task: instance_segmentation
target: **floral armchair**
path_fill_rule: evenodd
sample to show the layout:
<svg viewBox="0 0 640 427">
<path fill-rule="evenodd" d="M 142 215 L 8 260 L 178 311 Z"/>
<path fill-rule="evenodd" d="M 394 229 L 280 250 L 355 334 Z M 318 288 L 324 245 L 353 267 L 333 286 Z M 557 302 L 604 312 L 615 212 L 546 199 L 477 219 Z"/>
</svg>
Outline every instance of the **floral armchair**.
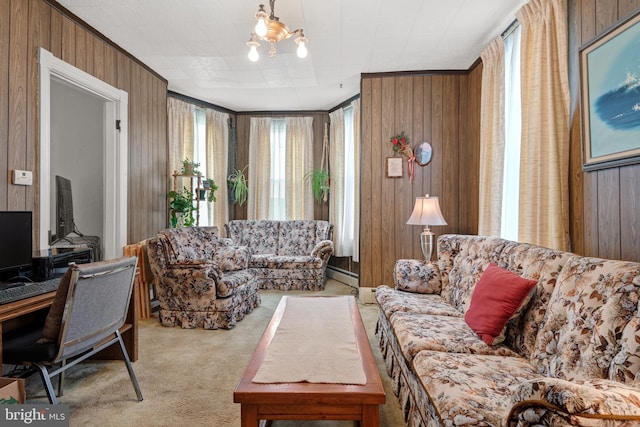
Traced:
<svg viewBox="0 0 640 427">
<path fill-rule="evenodd" d="M 246 246 L 234 246 L 225 241 L 218 239 L 218 227 L 185 227 L 162 230 L 153 238 L 148 240 L 148 256 L 150 266 L 157 280 L 157 294 L 160 307 L 160 322 L 165 326 L 173 326 L 180 325 L 184 328 L 204 327 L 204 329 L 231 328 L 248 313 L 260 304 L 260 298 L 254 270 L 248 268 L 249 250 Z"/>
</svg>

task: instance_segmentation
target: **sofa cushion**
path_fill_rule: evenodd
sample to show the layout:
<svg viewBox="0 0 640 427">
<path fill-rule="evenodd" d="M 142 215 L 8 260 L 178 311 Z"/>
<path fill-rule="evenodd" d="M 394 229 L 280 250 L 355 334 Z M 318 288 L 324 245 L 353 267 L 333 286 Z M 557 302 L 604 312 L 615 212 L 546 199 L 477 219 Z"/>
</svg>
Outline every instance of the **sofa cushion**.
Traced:
<svg viewBox="0 0 640 427">
<path fill-rule="evenodd" d="M 518 242 L 509 242 L 504 248 L 499 261 L 498 266 L 506 269 L 520 276 L 537 281 L 534 293 L 522 316 L 513 319 L 508 322 L 505 331 L 505 344 L 516 351 L 524 357 L 529 358 L 535 347 L 535 341 L 539 328 L 542 323 L 553 290 L 557 282 L 557 278 L 563 266 L 573 254 L 566 252 Z"/>
<path fill-rule="evenodd" d="M 499 268 L 495 263 L 490 263 L 474 289 L 469 309 L 465 314 L 464 318 L 467 323 L 479 336 L 485 342 L 490 345 L 501 343 L 504 339 L 504 329 L 508 320 L 521 314 L 522 309 L 531 298 L 531 290 L 536 285 L 536 281 L 523 278 L 506 270 Z"/>
<path fill-rule="evenodd" d="M 226 224 L 227 237 L 232 239 L 235 245 L 248 246 L 253 254 L 261 254 L 276 253 L 279 235 L 280 221 L 270 220 L 233 220 Z"/>
<path fill-rule="evenodd" d="M 394 331 L 400 348 L 405 358 L 410 362 L 417 353 L 424 350 L 431 350 L 454 353 L 463 353 L 486 354 L 505 356 L 519 356 L 515 352 L 502 345 L 490 346 L 480 339 L 476 333 L 467 325 L 462 317 L 442 316 L 401 312 L 396 312 L 389 318 Z"/>
<path fill-rule="evenodd" d="M 438 410 L 440 425 L 453 426 L 471 425 L 494 426 L 503 425 L 502 419 L 511 407 L 511 398 L 513 391 L 521 382 L 536 377 L 537 373 L 525 359 L 518 357 L 506 357 L 493 355 L 461 354 L 444 353 L 435 351 L 422 351 L 413 358 L 413 366 L 417 376 Z"/>
<path fill-rule="evenodd" d="M 628 332 L 637 330 L 638 303 L 640 299 L 640 263 L 574 256 L 569 259 L 560 273 L 549 303 L 544 323 L 537 336 L 536 349 L 530 360 L 547 376 L 569 380 L 589 378 L 609 378 L 631 383 L 639 370 L 636 335 Z"/>
<path fill-rule="evenodd" d="M 279 228 L 278 243 L 276 253 L 279 255 L 310 255 L 314 247 L 319 241 L 327 239 L 327 235 L 320 235 L 318 232 L 318 223 L 321 221 L 311 220 L 292 220 L 288 221 L 282 221 Z"/>
<path fill-rule="evenodd" d="M 381 310 L 388 319 L 393 313 L 400 311 L 416 313 L 459 317 L 464 315 L 457 310 L 443 299 L 440 295 L 428 294 L 418 294 L 398 291 L 385 285 L 376 288 L 376 298 Z"/>
<path fill-rule="evenodd" d="M 218 229 L 214 226 L 209 227 L 185 227 L 162 230 L 158 233 L 164 235 L 169 243 L 169 249 L 171 258 L 170 262 L 189 260 L 210 260 L 213 258 L 218 245 Z"/>
<path fill-rule="evenodd" d="M 470 303 L 473 291 L 482 274 L 490 262 L 498 263 L 501 252 L 508 241 L 499 238 L 478 236 L 464 236 L 446 235 L 439 238 L 439 250 L 444 252 L 439 254 L 439 264 L 442 280 L 442 289 L 441 294 L 445 300 L 449 302 L 461 312 L 466 312 Z"/>
<path fill-rule="evenodd" d="M 269 254 L 260 254 L 252 256 L 249 264 L 251 268 L 287 269 L 309 268 L 318 269 L 322 267 L 322 259 L 310 256 L 284 256 Z"/>
</svg>

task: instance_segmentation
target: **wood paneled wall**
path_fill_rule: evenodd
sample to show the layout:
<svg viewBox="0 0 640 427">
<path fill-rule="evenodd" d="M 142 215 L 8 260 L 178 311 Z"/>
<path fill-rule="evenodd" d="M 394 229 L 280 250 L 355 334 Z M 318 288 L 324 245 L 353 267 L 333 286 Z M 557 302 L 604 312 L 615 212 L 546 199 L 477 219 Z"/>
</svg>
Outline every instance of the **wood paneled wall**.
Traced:
<svg viewBox="0 0 640 427">
<path fill-rule="evenodd" d="M 37 49 L 42 46 L 59 58 L 112 85 L 129 93 L 129 137 L 128 242 L 136 242 L 153 235 L 167 224 L 166 209 L 167 146 L 166 123 L 166 104 L 167 82 L 98 34 L 85 26 L 55 2 L 44 0 L 0 0 L 0 210 L 25 210 L 34 212 L 34 224 L 38 224 L 37 186 L 38 176 L 38 84 Z M 10 174 L 13 169 L 34 170 L 34 186 L 11 185 Z"/>
<path fill-rule="evenodd" d="M 570 171 L 570 205 L 572 250 L 579 254 L 608 258 L 640 261 L 640 195 L 640 165 L 633 165 L 588 172 L 581 172 L 581 151 L 582 137 L 581 130 L 578 56 L 580 47 L 608 29 L 631 14 L 640 12 L 640 0 L 569 0 L 569 23 L 571 104 L 572 108 Z"/>
<path fill-rule="evenodd" d="M 285 116 L 304 116 L 313 118 L 314 158 L 314 167 L 318 169 L 321 165 L 324 130 L 325 123 L 329 123 L 329 116 L 328 112 L 276 112 L 270 113 L 261 112 L 257 113 L 238 113 L 236 117 L 236 154 L 237 168 L 242 170 L 249 162 L 249 147 L 250 121 L 251 117 L 264 117 L 281 118 Z M 314 203 L 314 218 L 328 220 L 328 202 L 318 203 Z M 229 215 L 231 219 L 247 219 L 247 205 L 241 207 L 234 205 L 230 206 L 230 210 Z M 249 191 L 251 191 L 251 184 L 249 181 Z M 246 174 L 248 178 L 248 167 Z"/>
<path fill-rule="evenodd" d="M 364 75 L 361 84 L 362 122 L 362 158 L 360 224 L 360 287 L 371 287 L 393 283 L 392 273 L 395 260 L 405 258 L 422 259 L 419 241 L 421 227 L 406 225 L 417 197 L 427 194 L 439 197 L 441 208 L 448 225 L 432 228 L 436 234 L 450 233 L 477 234 L 478 205 L 480 88 L 482 68 L 479 64 L 469 72 L 422 75 Z M 403 178 L 386 178 L 386 158 L 394 155 L 389 138 L 404 130 L 409 137 L 413 147 L 424 140 L 432 144 L 433 154 L 431 162 L 424 167 L 416 166 L 414 183 L 408 181 L 406 161 Z"/>
</svg>

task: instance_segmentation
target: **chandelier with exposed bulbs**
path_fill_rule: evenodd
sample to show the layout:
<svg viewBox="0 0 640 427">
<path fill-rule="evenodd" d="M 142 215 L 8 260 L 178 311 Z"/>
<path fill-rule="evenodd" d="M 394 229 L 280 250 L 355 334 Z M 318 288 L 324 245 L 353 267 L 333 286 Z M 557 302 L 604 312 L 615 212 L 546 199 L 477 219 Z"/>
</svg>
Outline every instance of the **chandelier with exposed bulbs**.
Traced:
<svg viewBox="0 0 640 427">
<path fill-rule="evenodd" d="M 253 63 L 259 60 L 259 54 L 257 49 L 260 45 L 258 39 L 266 41 L 270 44 L 269 56 L 274 59 L 276 52 L 275 44 L 285 39 L 287 39 L 297 34 L 298 36 L 294 42 L 298 45 L 297 52 L 297 56 L 304 59 L 308 53 L 306 45 L 308 41 L 304 34 L 302 29 L 297 29 L 291 32 L 284 23 L 280 22 L 279 17 L 275 16 L 274 11 L 274 6 L 275 0 L 269 0 L 270 6 L 270 13 L 268 16 L 262 3 L 259 5 L 259 9 L 255 16 L 257 22 L 253 32 L 251 34 L 250 39 L 246 44 L 250 48 L 248 56 Z"/>
</svg>

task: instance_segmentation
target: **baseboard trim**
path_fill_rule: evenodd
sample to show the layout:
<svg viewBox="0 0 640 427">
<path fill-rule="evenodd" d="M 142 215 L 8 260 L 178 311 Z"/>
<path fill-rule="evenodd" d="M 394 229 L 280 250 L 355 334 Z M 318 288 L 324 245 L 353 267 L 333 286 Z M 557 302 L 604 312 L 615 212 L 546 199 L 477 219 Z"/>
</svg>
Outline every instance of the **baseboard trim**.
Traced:
<svg viewBox="0 0 640 427">
<path fill-rule="evenodd" d="M 327 277 L 338 281 L 354 288 L 359 288 L 359 278 L 355 276 L 348 275 L 329 266 L 327 266 L 326 273 Z"/>
</svg>

